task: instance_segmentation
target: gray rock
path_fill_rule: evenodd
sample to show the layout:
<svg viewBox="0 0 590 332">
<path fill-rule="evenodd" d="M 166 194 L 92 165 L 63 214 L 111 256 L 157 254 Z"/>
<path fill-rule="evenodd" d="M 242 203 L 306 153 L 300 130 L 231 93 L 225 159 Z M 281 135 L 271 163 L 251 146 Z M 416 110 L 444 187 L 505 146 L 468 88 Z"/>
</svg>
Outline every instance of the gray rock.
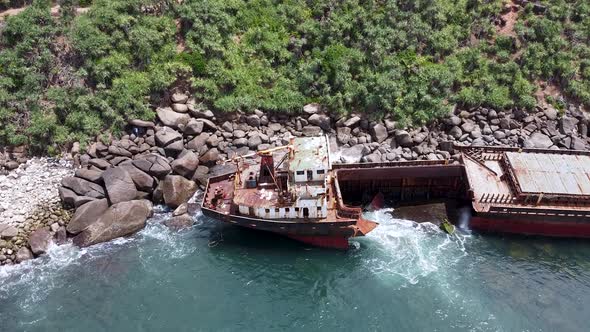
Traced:
<svg viewBox="0 0 590 332">
<path fill-rule="evenodd" d="M 419 144 L 423 143 L 426 138 L 427 138 L 427 134 L 422 132 L 415 134 L 413 138 L 414 144 Z"/>
<path fill-rule="evenodd" d="M 344 126 L 349 127 L 353 127 L 358 124 L 361 120 L 361 118 L 357 116 L 353 116 L 344 122 Z"/>
<path fill-rule="evenodd" d="M 347 144 L 349 141 L 351 137 L 351 128 L 349 127 L 339 127 L 336 129 L 337 133 L 337 139 L 339 143 L 343 144 Z"/>
<path fill-rule="evenodd" d="M 244 137 L 240 138 L 238 138 L 233 140 L 232 143 L 235 147 L 240 147 L 247 146 L 248 144 L 248 139 Z"/>
<path fill-rule="evenodd" d="M 173 211 L 173 216 L 178 216 L 184 214 L 186 214 L 188 211 L 188 203 L 184 203 L 180 205 Z"/>
<path fill-rule="evenodd" d="M 161 156 L 156 154 L 151 154 L 141 159 L 137 159 L 132 162 L 135 167 L 146 173 L 156 177 L 157 178 L 162 178 L 171 172 L 171 168 L 167 160 Z"/>
<path fill-rule="evenodd" d="M 75 192 L 71 190 L 64 187 L 59 187 L 58 189 L 58 193 L 61 201 L 63 205 L 67 208 L 71 208 L 75 207 L 75 202 L 78 196 Z"/>
<path fill-rule="evenodd" d="M 387 129 L 383 124 L 378 123 L 371 128 L 371 134 L 373 139 L 379 143 L 381 143 L 387 139 L 388 138 L 388 134 Z"/>
<path fill-rule="evenodd" d="M 84 205 L 76 210 L 71 220 L 68 224 L 66 230 L 71 234 L 78 234 L 84 230 L 93 223 L 97 221 L 108 208 L 108 203 L 107 199 L 99 199 Z"/>
<path fill-rule="evenodd" d="M 5 225 L 5 226 L 0 232 L 0 238 L 9 240 L 18 235 L 18 229 L 15 227 L 11 225 Z"/>
<path fill-rule="evenodd" d="M 178 103 L 174 103 L 173 105 L 172 103 L 172 108 L 175 112 L 182 113 L 187 113 L 188 111 L 188 106 L 185 104 Z"/>
<path fill-rule="evenodd" d="M 460 117 L 453 115 L 448 118 L 448 120 L 447 124 L 451 126 L 458 126 L 460 125 L 462 121 Z"/>
<path fill-rule="evenodd" d="M 81 247 L 84 247 L 99 243 L 108 241 L 116 238 L 130 235 L 145 227 L 146 219 L 152 215 L 153 208 L 152 203 L 146 200 L 133 200 L 131 201 L 121 202 L 114 205 L 107 209 L 98 220 L 90 225 L 80 233 L 73 238 L 73 243 Z"/>
<path fill-rule="evenodd" d="M 329 116 L 317 114 L 313 114 L 308 118 L 308 122 L 313 125 L 318 126 L 324 130 L 326 131 L 330 131 L 331 129 L 331 121 Z"/>
<path fill-rule="evenodd" d="M 47 250 L 52 240 L 52 234 L 46 228 L 42 228 L 34 231 L 29 235 L 28 242 L 29 246 L 31 250 L 34 255 L 40 255 L 46 253 Z"/>
<path fill-rule="evenodd" d="M 200 134 L 203 130 L 204 126 L 204 123 L 195 119 L 191 119 L 186 125 L 183 132 L 186 135 L 196 135 Z"/>
<path fill-rule="evenodd" d="M 526 141 L 525 139 L 525 147 L 529 146 L 535 148 L 539 148 L 546 149 L 552 146 L 553 144 L 551 138 L 541 133 L 537 132 L 531 135 Z"/>
<path fill-rule="evenodd" d="M 577 136 L 572 136 L 571 140 L 570 149 L 577 150 L 586 150 L 586 144 L 585 140 Z"/>
<path fill-rule="evenodd" d="M 476 129 L 477 127 L 477 125 L 473 122 L 469 120 L 465 120 L 465 121 L 461 126 L 462 131 L 466 133 L 470 133 Z"/>
<path fill-rule="evenodd" d="M 194 172 L 199 164 L 199 159 L 197 154 L 192 151 L 188 150 L 182 156 L 182 157 L 175 160 L 171 164 L 172 170 L 176 173 L 183 176 L 187 178 L 191 178 Z"/>
<path fill-rule="evenodd" d="M 190 120 L 190 116 L 188 114 L 175 112 L 175 111 L 168 107 L 158 108 L 157 107 L 156 112 L 158 117 L 162 123 L 166 126 L 174 128 L 179 128 L 180 125 L 185 126 L 188 122 Z"/>
<path fill-rule="evenodd" d="M 153 177 L 147 173 L 134 166 L 132 162 L 127 162 L 118 166 L 125 170 L 129 175 L 134 183 L 136 188 L 141 191 L 151 193 L 155 185 L 155 181 Z"/>
<path fill-rule="evenodd" d="M 312 103 L 305 105 L 303 108 L 303 112 L 308 114 L 310 115 L 315 114 L 321 112 L 321 105 L 317 103 Z"/>
<path fill-rule="evenodd" d="M 211 148 L 206 152 L 199 158 L 199 162 L 203 164 L 211 164 L 216 163 L 219 157 L 219 152 L 217 148 Z"/>
<path fill-rule="evenodd" d="M 246 119 L 247 124 L 253 127 L 259 127 L 261 123 L 260 122 L 260 118 L 258 115 L 254 114 L 247 116 Z"/>
<path fill-rule="evenodd" d="M 394 136 L 395 134 L 395 139 L 398 145 L 402 146 L 403 147 L 408 147 L 412 146 L 414 142 L 412 138 L 408 132 L 404 130 L 396 130 Z"/>
<path fill-rule="evenodd" d="M 553 106 L 549 105 L 547 105 L 545 109 L 543 111 L 544 115 L 546 116 L 548 120 L 556 120 L 558 117 L 558 112 Z"/>
<path fill-rule="evenodd" d="M 448 134 L 456 139 L 459 139 L 463 134 L 462 130 L 457 126 L 453 126 L 449 131 Z"/>
<path fill-rule="evenodd" d="M 180 133 L 173 129 L 168 127 L 163 127 L 163 128 L 159 130 L 155 133 L 155 137 L 157 146 L 161 147 L 165 147 L 174 142 L 178 141 L 182 141 L 183 136 Z"/>
<path fill-rule="evenodd" d="M 188 100 L 188 95 L 183 93 L 177 93 L 179 92 L 175 93 L 171 96 L 171 101 L 174 103 L 180 103 L 185 104 Z"/>
<path fill-rule="evenodd" d="M 16 262 L 20 263 L 34 258 L 33 254 L 28 248 L 23 246 L 24 247 L 19 248 L 16 254 Z"/>
<path fill-rule="evenodd" d="M 131 157 L 133 156 L 133 154 L 127 150 L 121 147 L 117 147 L 117 146 L 112 145 L 108 147 L 108 153 L 118 156 Z"/>
<path fill-rule="evenodd" d="M 199 121 L 203 123 L 204 127 L 204 128 L 208 128 L 214 131 L 217 130 L 217 125 L 216 127 L 215 123 L 210 120 L 202 118 L 196 120 Z"/>
<path fill-rule="evenodd" d="M 182 204 L 187 202 L 193 195 L 197 189 L 196 183 L 194 181 L 188 180 L 181 176 L 177 175 L 168 175 L 160 184 L 165 204 L 172 208 L 176 208 Z"/>
<path fill-rule="evenodd" d="M 204 146 L 206 142 L 210 135 L 209 133 L 203 132 L 193 139 L 187 144 L 187 148 L 194 151 L 199 151 L 203 145 Z"/>
<path fill-rule="evenodd" d="M 65 177 L 61 183 L 62 186 L 74 192 L 80 196 L 86 196 L 100 199 L 105 197 L 105 192 L 102 186 L 97 184 L 80 178 L 74 177 Z"/>
<path fill-rule="evenodd" d="M 262 144 L 262 140 L 260 136 L 258 135 L 252 135 L 248 140 L 247 144 L 249 148 L 253 150 L 257 150 L 257 147 Z"/>
<path fill-rule="evenodd" d="M 155 126 L 155 124 L 154 123 L 150 121 L 146 121 L 138 119 L 134 119 L 127 122 L 132 126 L 146 128 L 154 128 Z"/>
<path fill-rule="evenodd" d="M 201 165 L 199 165 L 195 171 L 193 175 L 192 180 L 196 182 L 200 185 L 202 186 L 206 186 L 207 184 L 209 169 L 208 167 Z"/>
<path fill-rule="evenodd" d="M 90 166 L 91 165 L 103 170 L 108 168 L 111 166 L 109 162 L 103 159 L 95 158 L 94 159 L 90 159 L 88 162 Z"/>
<path fill-rule="evenodd" d="M 302 130 L 303 135 L 309 137 L 318 136 L 322 134 L 322 129 L 320 128 L 321 127 L 308 125 L 308 126 L 303 127 Z"/>
<path fill-rule="evenodd" d="M 107 169 L 103 174 L 103 178 L 108 198 L 110 203 L 114 204 L 135 199 L 138 193 L 134 183 L 132 179 L 125 169 L 121 167 Z"/>
<path fill-rule="evenodd" d="M 559 129 L 562 134 L 567 135 L 571 134 L 576 133 L 577 129 L 577 125 L 579 121 L 578 119 L 572 117 L 564 116 L 559 121 Z"/>
<path fill-rule="evenodd" d="M 212 111 L 205 109 L 201 109 L 199 104 L 199 107 L 195 107 L 195 105 L 193 105 L 189 104 L 189 112 L 190 110 L 192 116 L 196 118 L 203 119 L 210 119 L 214 118 L 214 115 Z"/>
<path fill-rule="evenodd" d="M 358 163 L 360 162 L 363 155 L 364 146 L 362 145 L 356 145 L 349 148 L 345 148 L 341 150 L 341 153 L 340 158 L 343 163 Z"/>
</svg>

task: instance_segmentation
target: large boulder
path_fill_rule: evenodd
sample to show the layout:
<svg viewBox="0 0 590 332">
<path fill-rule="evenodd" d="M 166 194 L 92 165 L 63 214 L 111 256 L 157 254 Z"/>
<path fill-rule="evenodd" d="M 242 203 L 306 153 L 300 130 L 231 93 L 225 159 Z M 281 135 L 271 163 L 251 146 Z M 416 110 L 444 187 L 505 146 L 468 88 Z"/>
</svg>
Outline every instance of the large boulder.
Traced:
<svg viewBox="0 0 590 332">
<path fill-rule="evenodd" d="M 152 215 L 153 208 L 152 203 L 146 200 L 133 200 L 115 204 L 106 210 L 98 220 L 90 225 L 84 230 L 73 238 L 73 243 L 81 247 L 86 247 L 91 245 L 108 241 L 116 238 L 130 235 L 145 227 L 146 219 Z"/>
<path fill-rule="evenodd" d="M 180 113 L 176 112 L 169 107 L 165 107 L 163 108 L 157 108 L 156 111 L 158 117 L 162 123 L 166 126 L 174 128 L 179 128 L 180 125 L 184 126 L 189 122 L 190 118 L 189 114 L 184 113 Z"/>
<path fill-rule="evenodd" d="M 209 133 L 203 132 L 187 143 L 187 148 L 191 150 L 198 151 L 200 150 L 202 146 L 206 144 L 206 142 L 210 135 Z"/>
<path fill-rule="evenodd" d="M 132 162 L 133 165 L 142 171 L 153 176 L 157 178 L 162 178 L 171 172 L 171 168 L 169 164 L 167 159 L 159 155 L 155 154 L 151 154 L 142 159 L 137 159 Z"/>
<path fill-rule="evenodd" d="M 579 121 L 579 120 L 573 117 L 563 116 L 559 121 L 559 129 L 562 134 L 567 135 L 574 133 L 577 131 L 577 125 Z"/>
<path fill-rule="evenodd" d="M 100 199 L 105 197 L 105 192 L 102 186 L 87 180 L 82 179 L 77 177 L 65 177 L 61 182 L 62 186 L 74 192 L 80 196 L 86 196 Z"/>
<path fill-rule="evenodd" d="M 47 250 L 51 243 L 52 239 L 52 234 L 46 228 L 42 228 L 34 231 L 30 234 L 28 241 L 29 246 L 34 255 L 39 255 L 44 254 Z"/>
<path fill-rule="evenodd" d="M 191 119 L 187 124 L 184 129 L 184 131 L 183 131 L 185 135 L 197 135 L 201 133 L 203 131 L 204 123 L 195 119 Z"/>
<path fill-rule="evenodd" d="M 321 112 L 321 105 L 317 103 L 310 103 L 312 104 L 308 104 L 303 107 L 303 112 L 304 112 L 311 115 L 314 114 Z"/>
<path fill-rule="evenodd" d="M 219 157 L 219 152 L 217 148 L 212 148 L 205 152 L 199 159 L 200 163 L 205 164 L 211 164 L 216 163 Z"/>
<path fill-rule="evenodd" d="M 175 208 L 189 200 L 197 190 L 197 186 L 195 182 L 187 179 L 182 176 L 176 175 L 167 175 L 164 179 L 160 184 L 163 197 L 165 204 L 172 208 Z"/>
<path fill-rule="evenodd" d="M 310 137 L 317 136 L 321 135 L 322 131 L 322 130 L 319 126 L 315 126 L 309 125 L 304 127 L 303 126 L 302 132 L 304 136 Z"/>
<path fill-rule="evenodd" d="M 127 161 L 118 166 L 123 168 L 129 175 L 133 181 L 137 189 L 144 192 L 151 192 L 155 186 L 154 182 L 155 182 L 154 178 L 150 175 L 135 167 L 131 161 Z"/>
<path fill-rule="evenodd" d="M 24 247 L 19 248 L 19 249 L 16 254 L 16 262 L 19 263 L 29 260 L 34 258 L 33 254 L 28 248 L 23 246 Z"/>
<path fill-rule="evenodd" d="M 554 144 L 553 143 L 550 137 L 546 135 L 539 132 L 536 132 L 531 135 L 526 141 L 525 139 L 524 146 L 526 148 L 537 148 L 546 149 L 552 146 Z"/>
<path fill-rule="evenodd" d="M 171 166 L 174 172 L 187 178 L 191 178 L 194 172 L 199 164 L 199 158 L 197 154 L 190 150 L 186 150 L 180 157 L 172 162 Z"/>
<path fill-rule="evenodd" d="M 102 180 L 102 172 L 100 171 L 89 169 L 77 169 L 75 173 L 75 176 L 95 183 L 100 183 Z"/>
<path fill-rule="evenodd" d="M 180 103 L 185 104 L 188 100 L 188 95 L 184 93 L 177 92 L 173 94 L 172 93 L 171 100 L 174 103 Z"/>
<path fill-rule="evenodd" d="M 326 131 L 330 131 L 331 129 L 331 120 L 329 116 L 318 114 L 313 114 L 308 118 L 308 122 L 313 125 L 321 127 L 322 129 Z"/>
<path fill-rule="evenodd" d="M 63 187 L 59 187 L 58 192 L 60 199 L 62 203 L 65 207 L 70 208 L 75 207 L 75 203 L 77 199 L 79 196 L 73 191 L 67 188 Z"/>
<path fill-rule="evenodd" d="M 128 201 L 135 199 L 138 193 L 133 180 L 125 169 L 121 167 L 114 167 L 106 170 L 103 174 L 103 178 L 108 197 L 111 204 L 116 204 L 121 202 Z"/>
<path fill-rule="evenodd" d="M 66 229 L 68 233 L 74 234 L 78 234 L 84 230 L 93 223 L 97 221 L 108 208 L 108 204 L 107 199 L 101 199 L 86 204 L 77 209 L 73 216 L 71 220 L 68 224 Z"/>
<path fill-rule="evenodd" d="M 373 139 L 379 143 L 381 143 L 387 139 L 388 135 L 387 129 L 384 125 L 379 123 L 379 124 L 374 125 L 371 129 L 371 134 Z"/>
<path fill-rule="evenodd" d="M 18 235 L 18 229 L 15 227 L 11 225 L 0 224 L 0 238 L 3 239 L 10 239 Z"/>
<path fill-rule="evenodd" d="M 155 134 L 155 138 L 157 146 L 161 147 L 165 147 L 177 141 L 182 141 L 183 137 L 180 133 L 173 129 L 168 127 L 163 127 L 162 129 L 158 130 Z"/>
<path fill-rule="evenodd" d="M 403 130 L 396 130 L 395 133 L 395 139 L 398 145 L 402 146 L 403 147 L 411 147 L 414 143 L 414 142 L 411 136 L 407 131 Z"/>
<path fill-rule="evenodd" d="M 360 162 L 363 155 L 364 146 L 359 144 L 360 145 L 356 145 L 349 148 L 342 149 L 340 158 L 343 163 L 358 163 Z"/>
</svg>

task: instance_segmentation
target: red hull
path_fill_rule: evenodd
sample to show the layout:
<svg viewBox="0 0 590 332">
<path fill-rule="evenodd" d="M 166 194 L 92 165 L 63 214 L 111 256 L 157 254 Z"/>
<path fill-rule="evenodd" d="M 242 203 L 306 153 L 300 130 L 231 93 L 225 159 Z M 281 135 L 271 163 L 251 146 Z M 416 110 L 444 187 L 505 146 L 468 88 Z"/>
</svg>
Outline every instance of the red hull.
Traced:
<svg viewBox="0 0 590 332">
<path fill-rule="evenodd" d="M 582 222 L 553 221 L 518 219 L 512 219 L 490 216 L 473 216 L 470 222 L 470 228 L 476 230 L 488 232 L 494 232 L 544 236 L 557 237 L 586 238 L 590 238 L 590 223 Z"/>
<path fill-rule="evenodd" d="M 348 249 L 349 245 L 348 238 L 343 237 L 321 236 L 305 236 L 291 235 L 287 235 L 288 237 L 298 241 L 319 247 L 339 249 Z"/>
</svg>

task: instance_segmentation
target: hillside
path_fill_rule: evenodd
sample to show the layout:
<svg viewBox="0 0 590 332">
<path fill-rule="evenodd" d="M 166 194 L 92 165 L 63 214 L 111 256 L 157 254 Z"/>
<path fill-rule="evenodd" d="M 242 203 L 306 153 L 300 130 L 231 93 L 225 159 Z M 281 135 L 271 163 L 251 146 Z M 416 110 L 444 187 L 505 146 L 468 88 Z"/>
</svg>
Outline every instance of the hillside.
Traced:
<svg viewBox="0 0 590 332">
<path fill-rule="evenodd" d="M 88 11 L 76 11 L 75 0 L 63 1 L 57 15 L 51 15 L 51 1 L 37 1 L 18 14 L 0 22 L 0 146 L 27 144 L 32 151 L 54 153 L 76 140 L 83 144 L 98 135 L 119 132 L 129 118 L 153 119 L 152 106 L 159 105 L 171 89 L 190 90 L 196 100 L 212 110 L 222 112 L 262 110 L 272 112 L 297 112 L 307 102 L 318 102 L 334 113 L 364 113 L 375 117 L 389 115 L 406 124 L 422 124 L 447 113 L 455 103 L 461 107 L 484 106 L 496 109 L 532 109 L 538 104 L 547 102 L 563 110 L 568 104 L 590 106 L 590 5 L 585 1 L 516 1 L 484 0 L 386 1 L 209 0 L 205 1 L 95 0 Z"/>
</svg>

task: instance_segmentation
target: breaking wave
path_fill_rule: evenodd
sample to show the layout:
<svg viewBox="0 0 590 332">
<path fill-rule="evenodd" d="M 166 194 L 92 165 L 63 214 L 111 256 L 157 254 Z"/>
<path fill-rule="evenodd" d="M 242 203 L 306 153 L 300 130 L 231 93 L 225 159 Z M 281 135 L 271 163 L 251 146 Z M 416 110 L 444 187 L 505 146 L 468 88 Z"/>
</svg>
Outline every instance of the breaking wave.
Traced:
<svg viewBox="0 0 590 332">
<path fill-rule="evenodd" d="M 436 272 L 445 273 L 449 267 L 458 263 L 467 253 L 465 249 L 465 242 L 470 236 L 458 233 L 454 235 L 445 234 L 437 225 L 430 223 L 419 223 L 409 220 L 394 218 L 391 213 L 394 209 L 388 208 L 364 214 L 366 218 L 379 222 L 379 226 L 365 237 L 367 239 L 360 239 L 361 243 L 371 248 L 370 258 L 367 262 L 373 272 L 384 278 L 395 276 L 401 277 L 405 284 L 416 284 L 423 278 Z"/>
</svg>

